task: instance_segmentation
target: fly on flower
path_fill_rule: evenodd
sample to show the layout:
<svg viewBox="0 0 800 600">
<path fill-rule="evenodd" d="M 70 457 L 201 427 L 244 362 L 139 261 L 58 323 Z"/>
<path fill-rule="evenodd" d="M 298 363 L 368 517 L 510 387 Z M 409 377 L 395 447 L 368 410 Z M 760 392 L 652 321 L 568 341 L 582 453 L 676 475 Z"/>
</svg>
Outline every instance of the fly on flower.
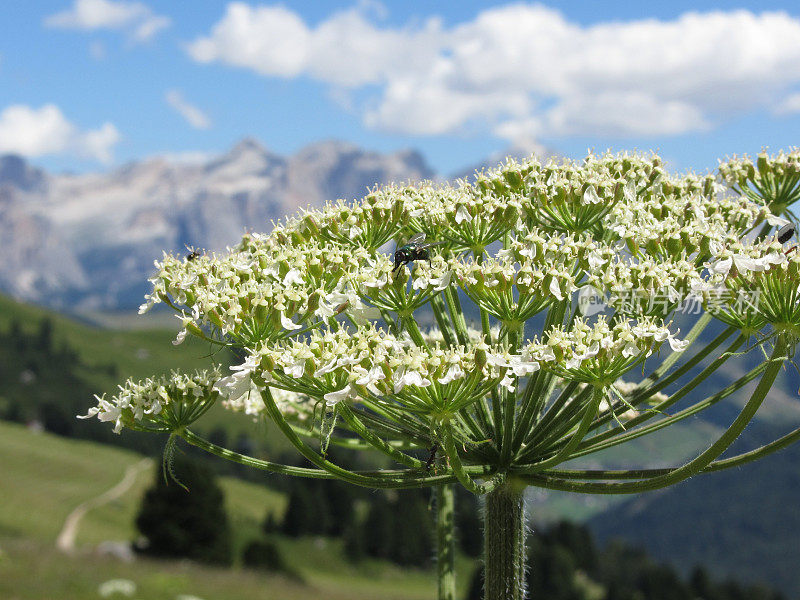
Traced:
<svg viewBox="0 0 800 600">
<path fill-rule="evenodd" d="M 201 254 L 199 250 L 193 247 L 186 244 L 184 244 L 189 253 L 186 257 L 186 261 L 191 261 L 201 256 Z"/>
<path fill-rule="evenodd" d="M 790 240 L 796 231 L 796 227 L 793 223 L 789 222 L 781 227 L 778 231 L 776 235 L 778 242 L 782 244 Z M 796 246 L 789 249 L 784 253 L 787 255 L 796 248 Z"/>
<path fill-rule="evenodd" d="M 430 255 L 427 249 L 445 242 L 439 242 L 425 243 L 426 233 L 418 233 L 413 236 L 403 245 L 396 250 L 394 256 L 395 263 L 392 272 L 397 271 L 400 267 L 416 260 L 430 260 Z"/>
</svg>

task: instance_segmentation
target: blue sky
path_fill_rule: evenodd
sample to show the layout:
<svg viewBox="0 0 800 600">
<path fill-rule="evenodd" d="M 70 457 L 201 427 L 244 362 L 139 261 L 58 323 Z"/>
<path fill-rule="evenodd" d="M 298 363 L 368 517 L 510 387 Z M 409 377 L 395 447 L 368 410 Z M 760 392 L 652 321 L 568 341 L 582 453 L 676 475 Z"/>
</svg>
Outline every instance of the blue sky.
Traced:
<svg viewBox="0 0 800 600">
<path fill-rule="evenodd" d="M 221 153 L 244 136 L 254 136 L 273 151 L 287 154 L 319 139 L 337 138 L 383 152 L 412 147 L 420 150 L 438 172 L 447 174 L 515 144 L 529 149 L 541 145 L 577 158 L 588 149 L 657 149 L 675 169 L 707 169 L 724 155 L 800 145 L 800 9 L 796 2 L 672 2 L 662 7 L 640 2 L 377 2 L 223 2 L 196 0 L 190 3 L 149 0 L 41 0 L 0 3 L 0 151 L 26 155 L 36 164 L 58 171 L 92 171 L 157 154 L 191 155 Z"/>
</svg>

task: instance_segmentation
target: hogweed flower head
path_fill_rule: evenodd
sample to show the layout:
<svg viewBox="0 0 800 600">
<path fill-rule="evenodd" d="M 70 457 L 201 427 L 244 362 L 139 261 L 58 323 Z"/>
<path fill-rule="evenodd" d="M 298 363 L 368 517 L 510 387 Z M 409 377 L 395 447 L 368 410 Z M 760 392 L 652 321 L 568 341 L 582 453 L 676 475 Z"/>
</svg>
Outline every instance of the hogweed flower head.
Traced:
<svg viewBox="0 0 800 600">
<path fill-rule="evenodd" d="M 189 335 L 240 349 L 245 360 L 223 376 L 219 371 L 126 384 L 111 400 L 101 396 L 88 415 L 126 427 L 174 433 L 218 455 L 268 470 L 314 477 L 333 477 L 372 487 L 417 487 L 457 481 L 474 493 L 514 493 L 526 485 L 598 493 L 627 493 L 664 487 L 705 470 L 742 464 L 778 446 L 715 462 L 754 415 L 800 336 L 800 252 L 769 234 L 798 197 L 798 150 L 776 156 L 731 160 L 720 166 L 718 179 L 711 175 L 671 175 L 655 154 L 592 154 L 584 160 L 513 161 L 476 175 L 475 183 L 391 185 L 372 190 L 361 202 L 336 201 L 285 219 L 267 235 L 249 234 L 227 252 L 188 258 L 164 255 L 142 311 L 160 302 L 172 306 L 182 323 L 177 342 Z M 561 464 L 671 426 L 727 398 L 758 376 L 761 380 L 732 426 L 700 456 L 669 471 L 560 469 Z M 314 468 L 278 465 L 223 450 L 191 432 L 188 426 L 218 399 L 228 409 L 273 422 Z M 773 356 L 717 393 L 704 397 L 699 384 L 728 360 L 750 336 L 774 344 Z M 400 468 L 367 472 L 348 471 L 330 461 L 325 451 L 330 441 L 380 452 Z M 398 267 L 390 253 L 421 233 L 431 245 Z M 700 351 L 689 351 L 715 319 L 725 328 Z M 604 302 L 588 311 L 578 300 L 591 291 Z M 718 357 L 688 382 L 684 375 L 708 356 Z M 680 313 L 690 304 L 704 314 L 693 322 Z M 429 454 L 439 448 L 442 459 L 427 464 L 418 456 Z M 323 440 L 318 450 L 307 440 Z"/>
</svg>

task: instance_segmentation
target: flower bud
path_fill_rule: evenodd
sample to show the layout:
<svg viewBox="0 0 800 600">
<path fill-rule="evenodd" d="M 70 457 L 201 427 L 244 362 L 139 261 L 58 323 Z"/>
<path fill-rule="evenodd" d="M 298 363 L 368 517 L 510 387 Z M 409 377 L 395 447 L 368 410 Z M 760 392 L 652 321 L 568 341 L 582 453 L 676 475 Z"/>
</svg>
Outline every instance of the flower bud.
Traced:
<svg viewBox="0 0 800 600">
<path fill-rule="evenodd" d="M 763 177 L 767 176 L 769 173 L 769 163 L 767 154 L 765 152 L 761 152 L 757 158 L 757 166 L 759 174 Z"/>
</svg>

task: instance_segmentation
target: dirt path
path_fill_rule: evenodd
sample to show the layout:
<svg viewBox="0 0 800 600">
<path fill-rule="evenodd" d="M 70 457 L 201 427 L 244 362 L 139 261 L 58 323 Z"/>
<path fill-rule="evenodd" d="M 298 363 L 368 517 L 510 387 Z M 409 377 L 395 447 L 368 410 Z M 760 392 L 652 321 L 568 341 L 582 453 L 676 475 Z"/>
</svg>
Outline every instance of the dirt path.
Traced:
<svg viewBox="0 0 800 600">
<path fill-rule="evenodd" d="M 128 491 L 135 482 L 139 473 L 152 466 L 152 459 L 145 458 L 127 468 L 121 481 L 105 492 L 78 505 L 67 517 L 63 527 L 56 540 L 56 546 L 59 550 L 69 553 L 75 549 L 75 541 L 80 521 L 89 510 L 115 500 Z"/>
</svg>

